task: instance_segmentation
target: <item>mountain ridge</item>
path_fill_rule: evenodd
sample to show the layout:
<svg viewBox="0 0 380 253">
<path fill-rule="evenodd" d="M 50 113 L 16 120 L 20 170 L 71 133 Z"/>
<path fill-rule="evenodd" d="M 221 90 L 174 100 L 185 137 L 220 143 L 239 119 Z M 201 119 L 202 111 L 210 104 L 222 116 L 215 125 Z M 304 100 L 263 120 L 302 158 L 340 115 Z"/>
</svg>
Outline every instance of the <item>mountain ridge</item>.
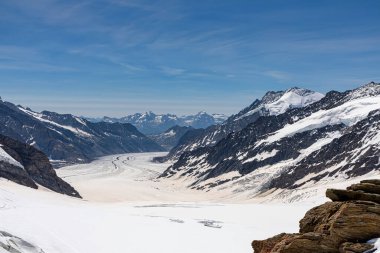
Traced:
<svg viewBox="0 0 380 253">
<path fill-rule="evenodd" d="M 204 130 L 186 134 L 198 135 L 197 137 L 187 138 L 180 140 L 178 145 L 172 149 L 166 157 L 158 158 L 159 161 L 176 160 L 185 152 L 194 150 L 201 147 L 213 146 L 219 141 L 228 136 L 230 133 L 239 131 L 248 125 L 256 121 L 261 116 L 277 115 L 282 113 L 289 109 L 303 107 L 313 102 L 318 101 L 324 97 L 322 93 L 296 87 L 295 87 L 282 91 L 268 91 L 261 99 L 257 99 L 250 105 L 243 109 L 238 113 L 231 116 L 221 124 L 211 126 Z"/>
<path fill-rule="evenodd" d="M 370 83 L 356 89 L 344 92 L 331 91 L 327 93 L 325 97 L 304 107 L 294 108 L 278 115 L 264 115 L 241 130 L 229 134 L 215 145 L 197 148 L 191 151 L 183 152 L 175 163 L 166 170 L 160 177 L 164 178 L 181 179 L 191 188 L 202 190 L 229 188 L 239 191 L 246 189 L 253 189 L 258 192 L 279 189 L 287 189 L 296 188 L 322 180 L 329 180 L 335 177 L 352 177 L 368 173 L 374 170 L 380 170 L 380 164 L 378 158 L 380 151 L 380 146 L 370 140 L 380 140 L 378 133 L 380 129 L 380 84 Z"/>
<path fill-rule="evenodd" d="M 163 151 L 163 148 L 138 131 L 133 125 L 127 123 L 123 124 L 119 123 L 104 123 L 106 122 L 93 123 L 79 117 L 69 114 L 61 114 L 47 111 L 35 112 L 29 108 L 21 106 L 17 106 L 9 102 L 0 101 L 0 123 L 3 127 L 0 129 L 0 133 L 22 142 L 32 145 L 43 152 L 53 161 L 55 166 L 61 166 L 67 164 L 89 162 L 97 157 L 119 153 L 134 152 Z"/>
<path fill-rule="evenodd" d="M 96 122 L 102 121 L 112 123 L 118 122 L 121 123 L 129 123 L 133 125 L 140 131 L 145 134 L 153 135 L 160 134 L 164 132 L 170 128 L 176 126 L 189 126 L 193 128 L 205 128 L 211 125 L 223 123 L 222 122 L 228 117 L 223 114 L 209 114 L 203 111 L 197 113 L 193 115 L 188 115 L 178 116 L 174 114 L 156 114 L 151 111 L 143 113 L 137 113 L 123 117 L 119 118 L 114 118 L 105 116 L 102 118 L 87 118 L 89 121 Z"/>
</svg>

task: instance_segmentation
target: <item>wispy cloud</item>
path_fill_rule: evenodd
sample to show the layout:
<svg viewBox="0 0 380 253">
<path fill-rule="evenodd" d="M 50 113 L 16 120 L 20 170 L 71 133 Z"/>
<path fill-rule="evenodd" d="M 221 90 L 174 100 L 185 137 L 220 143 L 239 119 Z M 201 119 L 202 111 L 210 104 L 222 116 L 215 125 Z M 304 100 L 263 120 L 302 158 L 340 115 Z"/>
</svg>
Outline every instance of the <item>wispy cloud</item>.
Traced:
<svg viewBox="0 0 380 253">
<path fill-rule="evenodd" d="M 283 82 L 291 80 L 291 76 L 290 74 L 286 72 L 273 70 L 271 70 L 263 72 L 263 74 L 272 78 L 278 81 Z"/>
<path fill-rule="evenodd" d="M 185 69 L 169 67 L 165 66 L 163 66 L 160 68 L 163 73 L 169 76 L 178 76 L 183 74 L 187 71 Z"/>
</svg>

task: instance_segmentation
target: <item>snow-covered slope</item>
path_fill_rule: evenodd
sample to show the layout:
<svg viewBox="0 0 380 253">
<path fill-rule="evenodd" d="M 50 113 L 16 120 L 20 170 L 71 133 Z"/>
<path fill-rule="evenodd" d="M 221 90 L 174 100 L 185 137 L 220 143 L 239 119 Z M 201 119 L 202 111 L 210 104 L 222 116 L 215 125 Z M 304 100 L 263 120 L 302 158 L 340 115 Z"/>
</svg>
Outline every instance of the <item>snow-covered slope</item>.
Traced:
<svg viewBox="0 0 380 253">
<path fill-rule="evenodd" d="M 212 146 L 233 132 L 238 132 L 248 125 L 256 121 L 261 116 L 278 115 L 285 112 L 290 109 L 303 107 L 320 100 L 325 95 L 314 91 L 295 87 L 284 91 L 271 91 L 266 93 L 261 100 L 256 100 L 249 106 L 242 110 L 237 114 L 233 115 L 221 124 L 212 126 L 202 131 L 195 131 L 187 133 L 184 138 L 180 140 L 178 145 L 172 149 L 168 156 L 161 160 L 176 160 L 185 152 L 194 150 L 201 147 Z"/>
<path fill-rule="evenodd" d="M 257 193 L 282 188 L 290 189 L 327 181 L 332 181 L 338 178 L 348 178 L 373 173 L 378 173 L 380 169 L 380 84 L 370 83 L 352 91 L 342 92 L 330 92 L 322 99 L 314 103 L 298 108 L 294 108 L 278 115 L 269 114 L 260 117 L 253 123 L 239 131 L 229 135 L 212 146 L 197 148 L 189 152 L 185 152 L 162 176 L 187 182 L 189 187 L 206 190 L 230 187 L 238 191 L 244 191 L 248 189 Z"/>
<path fill-rule="evenodd" d="M 177 125 L 180 126 L 184 126 L 196 128 L 204 128 L 208 127 L 212 125 L 219 124 L 223 122 L 227 119 L 227 116 L 223 114 L 209 114 L 203 111 L 193 115 L 189 115 L 179 116 L 172 114 L 156 114 L 152 112 L 138 113 L 120 118 L 103 117 L 102 119 L 89 119 L 90 121 L 97 122 L 102 121 L 112 123 L 118 122 L 119 123 L 129 123 L 137 127 L 138 130 L 145 134 L 154 135 L 159 134 L 164 132 L 168 129 Z"/>
<path fill-rule="evenodd" d="M 112 123 L 98 122 L 100 123 L 93 123 L 70 114 L 60 114 L 48 111 L 36 112 L 30 109 L 7 102 L 0 101 L 0 134 L 8 136 L 20 141 L 34 146 L 42 151 L 53 161 L 57 164 L 70 163 L 87 162 L 97 157 L 110 154 L 129 152 L 154 151 L 162 151 L 163 149 L 157 144 L 138 131 L 135 127 L 130 124 Z"/>
</svg>

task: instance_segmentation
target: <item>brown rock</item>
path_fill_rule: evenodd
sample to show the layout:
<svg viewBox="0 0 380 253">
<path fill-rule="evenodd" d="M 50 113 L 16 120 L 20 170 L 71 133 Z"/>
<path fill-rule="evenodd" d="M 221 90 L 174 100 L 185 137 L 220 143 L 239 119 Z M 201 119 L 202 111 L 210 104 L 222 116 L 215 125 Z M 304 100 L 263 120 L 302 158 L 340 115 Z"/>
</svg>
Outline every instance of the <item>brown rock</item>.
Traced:
<svg viewBox="0 0 380 253">
<path fill-rule="evenodd" d="M 368 193 L 380 194 L 380 185 L 373 184 L 369 183 L 361 183 L 359 184 L 354 184 L 347 188 L 347 190 L 358 191 L 362 191 Z"/>
<path fill-rule="evenodd" d="M 371 179 L 369 180 L 363 180 L 359 183 L 368 183 L 378 185 L 380 185 L 380 179 Z"/>
<path fill-rule="evenodd" d="M 304 234 L 297 234 L 284 238 L 281 242 L 277 243 L 270 253 L 309 253 L 313 252 L 324 253 L 337 253 L 339 252 L 338 248 L 335 243 L 336 242 L 331 241 L 327 235 L 318 233 L 306 233 Z"/>
<path fill-rule="evenodd" d="M 252 243 L 252 247 L 254 250 L 254 252 L 267 253 L 273 252 L 271 251 L 275 246 L 275 245 L 285 239 L 294 236 L 291 234 L 282 233 L 280 234 L 275 236 L 271 238 L 264 240 L 254 240 Z"/>
<path fill-rule="evenodd" d="M 345 190 L 331 189 L 327 189 L 326 193 L 326 197 L 330 198 L 333 201 L 349 201 L 354 200 L 371 201 L 380 204 L 380 194 L 366 193 L 357 191 Z"/>
<path fill-rule="evenodd" d="M 314 232 L 328 234 L 331 238 L 334 241 L 339 245 L 344 242 L 351 241 L 366 241 L 370 239 L 380 237 L 380 205 L 372 202 L 356 201 L 352 202 L 338 202 L 335 205 L 328 202 L 307 212 L 304 218 L 300 222 L 300 232 Z M 336 213 L 331 214 L 334 210 Z"/>
<path fill-rule="evenodd" d="M 305 214 L 304 218 L 300 220 L 300 228 L 299 232 L 302 233 L 313 232 L 317 230 L 316 228 L 322 226 L 320 225 L 326 224 L 329 220 L 339 209 L 344 203 L 342 202 L 326 202 L 325 204 L 315 207 L 311 209 Z"/>
<path fill-rule="evenodd" d="M 339 251 L 341 253 L 361 253 L 365 252 L 374 248 L 374 246 L 370 244 L 366 243 L 355 243 L 348 242 L 344 243 L 340 246 Z"/>
<path fill-rule="evenodd" d="M 380 194 L 366 193 L 360 191 L 346 190 L 336 190 L 328 189 L 326 195 L 336 202 L 327 202 L 308 211 L 300 222 L 300 233 L 296 234 L 281 234 L 263 241 L 254 241 L 252 244 L 255 253 L 338 253 L 342 252 L 347 253 L 361 253 L 371 249 L 374 246 L 364 243 L 371 239 L 380 237 Z M 366 189 L 374 189 L 373 185 L 367 186 L 371 183 L 362 183 Z M 356 189 L 356 185 L 350 189 Z"/>
</svg>

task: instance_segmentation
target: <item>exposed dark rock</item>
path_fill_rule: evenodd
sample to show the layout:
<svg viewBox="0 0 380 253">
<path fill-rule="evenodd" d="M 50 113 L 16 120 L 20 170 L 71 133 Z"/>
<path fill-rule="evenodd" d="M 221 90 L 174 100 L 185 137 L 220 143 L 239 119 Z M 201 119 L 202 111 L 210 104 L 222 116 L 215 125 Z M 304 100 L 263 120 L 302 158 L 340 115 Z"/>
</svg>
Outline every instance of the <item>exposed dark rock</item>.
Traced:
<svg viewBox="0 0 380 253">
<path fill-rule="evenodd" d="M 194 128 L 186 126 L 177 126 L 179 125 L 172 127 L 162 133 L 148 136 L 150 138 L 168 151 L 178 144 L 179 141 L 182 137 L 184 135 L 189 131 L 190 131 Z"/>
<path fill-rule="evenodd" d="M 75 197 L 80 197 L 79 193 L 70 185 L 57 176 L 55 171 L 49 161 L 46 155 L 32 146 L 20 142 L 0 134 L 0 140 L 1 148 L 15 160 L 20 163 L 23 167 L 18 166 L 5 161 L 0 161 L 0 176 L 22 185 L 34 188 L 38 188 L 37 184 L 38 184 L 56 192 Z"/>
</svg>

